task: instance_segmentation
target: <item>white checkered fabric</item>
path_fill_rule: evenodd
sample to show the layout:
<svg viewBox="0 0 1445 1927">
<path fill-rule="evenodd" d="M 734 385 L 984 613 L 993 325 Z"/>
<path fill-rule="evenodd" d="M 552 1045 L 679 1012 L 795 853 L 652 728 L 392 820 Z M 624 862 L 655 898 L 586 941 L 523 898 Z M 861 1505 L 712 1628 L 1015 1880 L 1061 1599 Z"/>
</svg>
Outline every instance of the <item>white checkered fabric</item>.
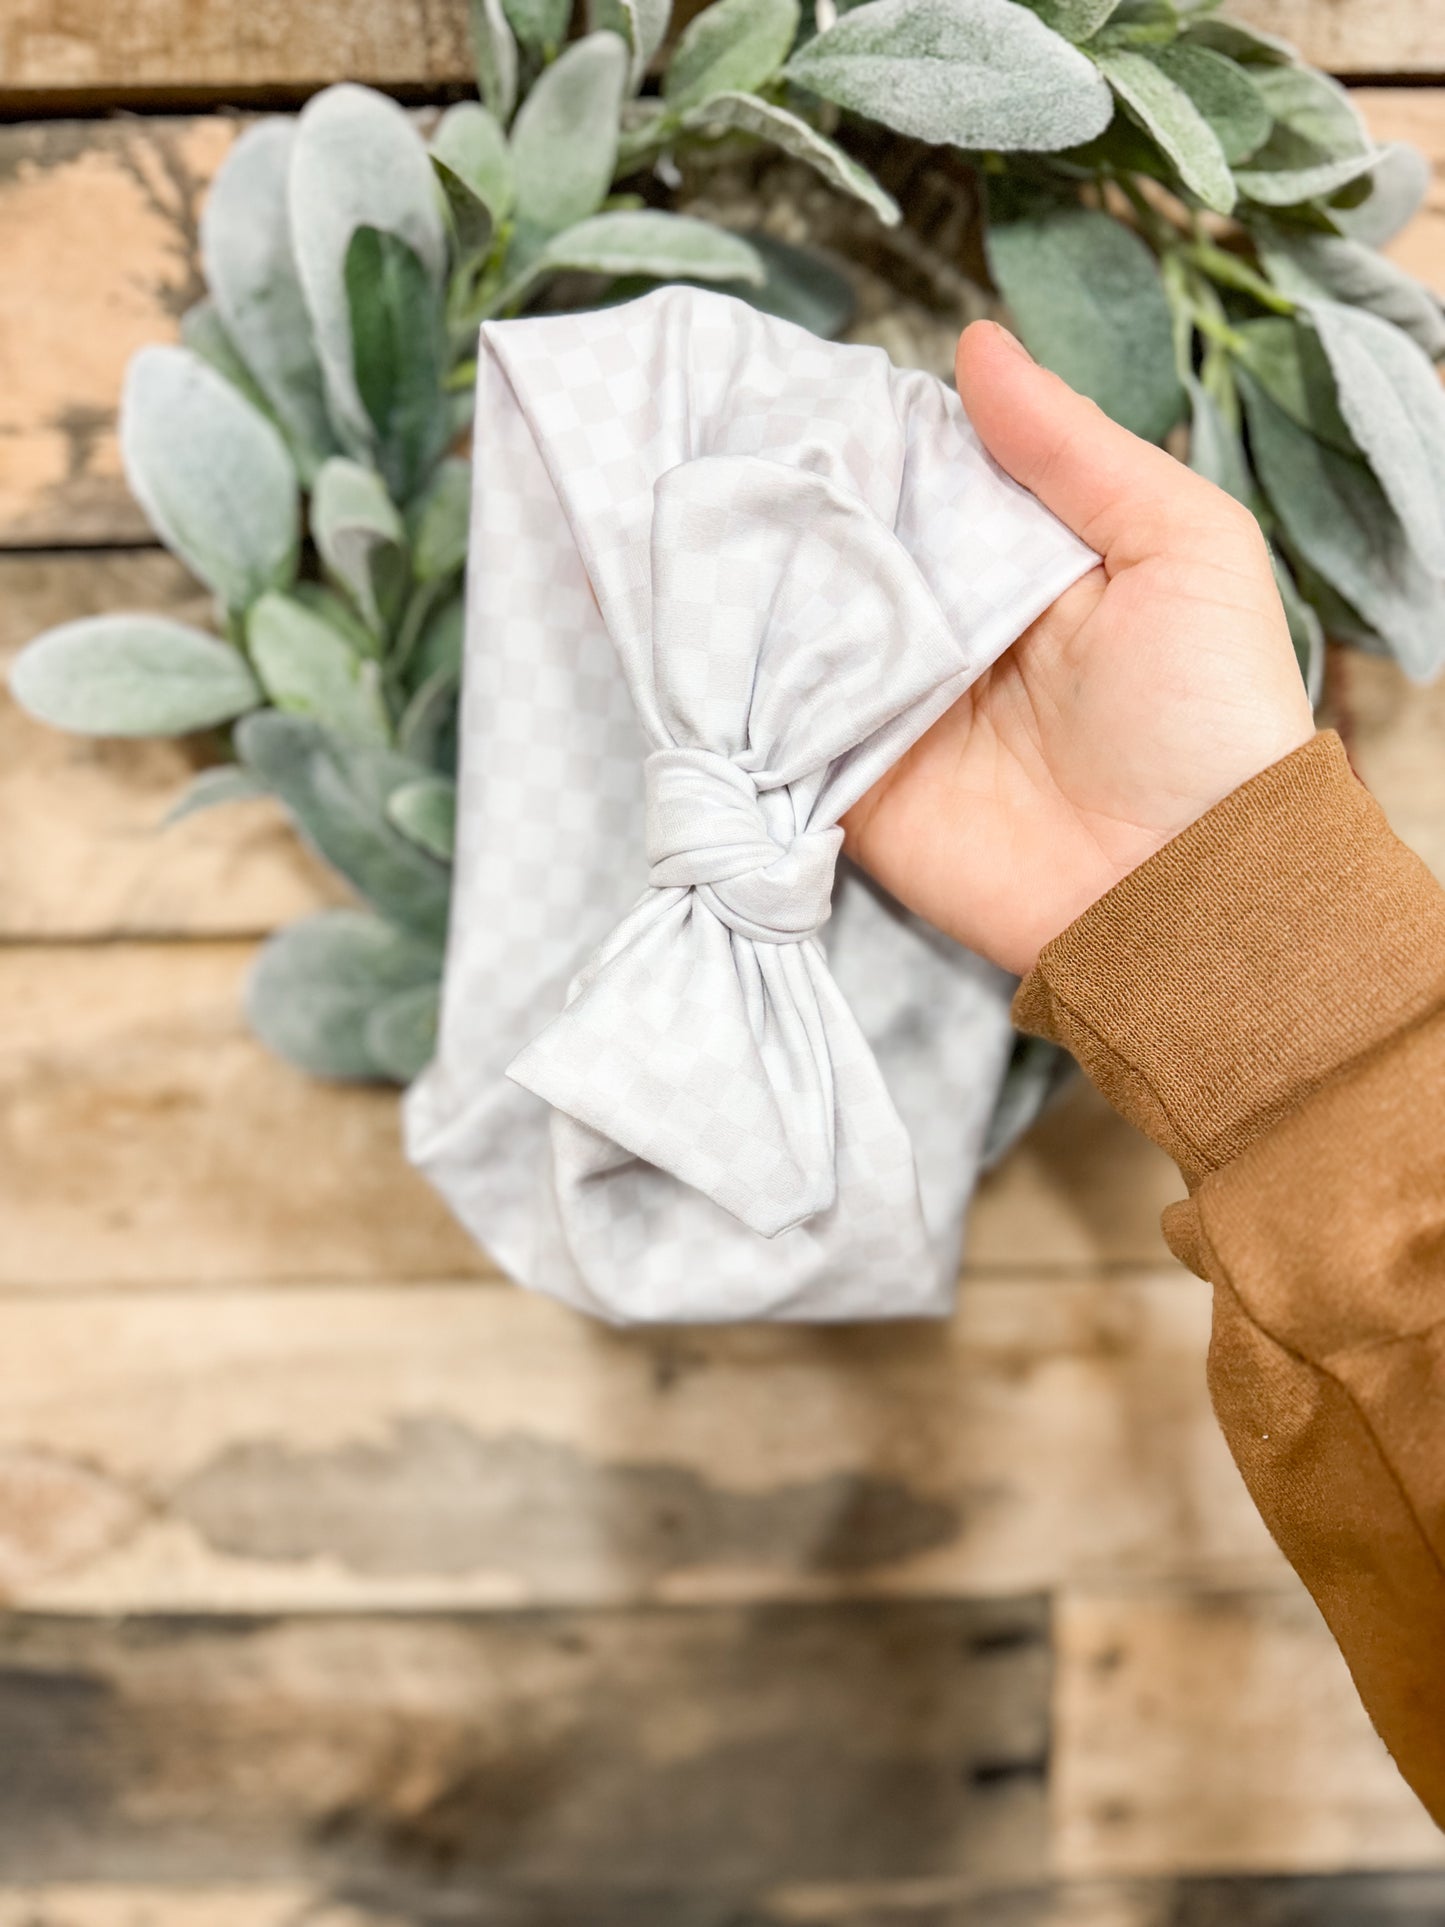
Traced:
<svg viewBox="0 0 1445 1927">
<path fill-rule="evenodd" d="M 406 1099 L 407 1148 L 474 1234 L 517 1280 L 616 1322 L 891 1317 L 946 1313 L 982 1137 L 1009 1053 L 1008 982 L 1000 973 L 916 922 L 839 859 L 839 817 L 1066 586 L 1097 558 L 986 457 L 955 395 L 928 374 L 895 369 L 880 350 L 832 345 L 722 295 L 672 287 L 611 310 L 486 325 L 481 337 L 454 895 L 438 1053 Z"/>
</svg>

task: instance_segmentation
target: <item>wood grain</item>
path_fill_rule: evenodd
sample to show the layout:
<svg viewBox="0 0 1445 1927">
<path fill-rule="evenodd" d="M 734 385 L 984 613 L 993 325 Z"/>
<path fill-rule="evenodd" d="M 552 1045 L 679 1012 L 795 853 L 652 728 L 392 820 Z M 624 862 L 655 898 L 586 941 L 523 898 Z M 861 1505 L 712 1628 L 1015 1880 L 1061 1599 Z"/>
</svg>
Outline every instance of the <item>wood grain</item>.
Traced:
<svg viewBox="0 0 1445 1927">
<path fill-rule="evenodd" d="M 301 10 L 273 0 L 218 0 L 198 9 L 182 0 L 135 0 L 125 9 L 86 7 L 81 0 L 10 0 L 0 31 L 0 94 L 22 107 L 27 94 L 81 101 L 98 94 L 132 99 L 177 91 L 186 96 L 277 89 L 293 94 L 344 77 L 386 87 L 426 88 L 471 82 L 464 0 L 320 0 Z M 1343 74 L 1445 72 L 1445 26 L 1435 0 L 1231 0 L 1230 13 L 1292 39 L 1310 61 Z"/>
<path fill-rule="evenodd" d="M 1183 1273 L 1155 1277 L 970 1283 L 950 1324 L 615 1333 L 522 1292 L 465 1285 L 67 1296 L 0 1303 L 0 1592 L 13 1603 L 78 1610 L 464 1607 L 1016 1592 L 1120 1576 L 1216 1585 L 1294 1586 L 1248 1499 L 1211 1416 L 1203 1380 L 1208 1288 Z"/>
<path fill-rule="evenodd" d="M 1399 1776 L 1360 1706 L 1342 1659 L 1310 1599 L 1295 1591 L 1252 1594 L 1065 1596 L 1055 1608 L 1057 1675 L 1053 1756 L 1056 1866 L 1065 1875 L 1181 1873 L 1218 1868 L 1280 1872 L 1397 1866 L 1445 1868 L 1445 1842 Z"/>
<path fill-rule="evenodd" d="M 151 609 L 207 625 L 209 604 L 182 567 L 157 550 L 85 554 L 0 555 L 0 921 L 0 939 L 260 934 L 346 894 L 338 879 L 307 855 L 277 807 L 264 800 L 208 813 L 163 829 L 165 814 L 213 748 L 207 742 L 133 742 L 76 737 L 42 726 L 18 710 L 4 680 L 22 644 L 59 621 L 127 609 Z"/>
<path fill-rule="evenodd" d="M 111 121 L 57 121 L 0 128 L 0 237 L 8 267 L 0 292 L 0 434 L 7 456 L 0 477 L 0 547 L 69 546 L 143 539 L 145 524 L 125 492 L 114 440 L 114 410 L 126 361 L 145 342 L 173 338 L 181 311 L 202 292 L 195 229 L 204 192 L 232 137 L 232 123 L 220 115 Z M 1445 288 L 1445 89 L 1366 89 L 1358 96 L 1378 137 L 1415 139 L 1436 161 L 1436 186 L 1429 211 L 1391 249 L 1421 277 Z M 914 334 L 921 361 L 936 360 L 938 326 L 921 315 L 910 334 L 885 317 L 869 334 L 906 353 Z M 1398 0 L 1399 15 L 1440 20 L 1442 0 Z"/>
<path fill-rule="evenodd" d="M 1045 1602 L 1025 1599 L 664 1612 L 252 1620 L 91 1620 L 13 1615 L 0 1626 L 0 1859 L 9 1882 L 305 1880 L 344 1899 L 344 1883 L 431 1877 L 458 1905 L 470 1895 L 523 1902 L 522 1918 L 591 1921 L 632 1901 L 698 1895 L 888 1881 L 964 1880 L 979 1889 L 1043 1876 L 1049 1661 Z"/>
</svg>

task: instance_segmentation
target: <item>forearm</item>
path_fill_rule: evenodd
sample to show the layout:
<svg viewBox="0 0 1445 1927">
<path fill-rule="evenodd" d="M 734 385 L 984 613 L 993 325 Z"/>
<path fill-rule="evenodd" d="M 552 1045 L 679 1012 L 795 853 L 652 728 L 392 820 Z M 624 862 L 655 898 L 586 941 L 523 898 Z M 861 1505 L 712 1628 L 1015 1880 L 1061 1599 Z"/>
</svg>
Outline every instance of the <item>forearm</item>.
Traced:
<svg viewBox="0 0 1445 1927">
<path fill-rule="evenodd" d="M 1209 1378 L 1217 1413 L 1257 1504 L 1329 1620 L 1373 1717 L 1427 1806 L 1445 1823 L 1445 891 L 1389 831 L 1377 807 L 1351 775 L 1336 737 L 1324 735 L 1238 790 L 1100 900 L 1045 950 L 1017 996 L 1020 1025 L 1068 1045 L 1114 1104 L 1175 1157 L 1191 1192 L 1164 1220 L 1171 1247 L 1217 1290 Z"/>
</svg>

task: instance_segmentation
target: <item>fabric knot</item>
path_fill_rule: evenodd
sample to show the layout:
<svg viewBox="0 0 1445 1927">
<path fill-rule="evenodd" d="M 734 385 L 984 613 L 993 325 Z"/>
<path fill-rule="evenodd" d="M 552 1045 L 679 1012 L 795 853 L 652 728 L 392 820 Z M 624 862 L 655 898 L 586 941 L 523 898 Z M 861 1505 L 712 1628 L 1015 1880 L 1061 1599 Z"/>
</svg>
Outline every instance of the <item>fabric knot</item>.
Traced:
<svg viewBox="0 0 1445 1927">
<path fill-rule="evenodd" d="M 674 747 L 654 751 L 645 761 L 647 848 L 650 885 L 659 888 L 690 887 L 735 932 L 756 942 L 795 943 L 814 935 L 830 915 L 835 864 L 844 833 L 837 827 L 779 837 L 770 829 L 754 778 L 727 757 L 703 748 Z M 785 792 L 774 792 L 780 808 L 787 804 Z"/>
</svg>

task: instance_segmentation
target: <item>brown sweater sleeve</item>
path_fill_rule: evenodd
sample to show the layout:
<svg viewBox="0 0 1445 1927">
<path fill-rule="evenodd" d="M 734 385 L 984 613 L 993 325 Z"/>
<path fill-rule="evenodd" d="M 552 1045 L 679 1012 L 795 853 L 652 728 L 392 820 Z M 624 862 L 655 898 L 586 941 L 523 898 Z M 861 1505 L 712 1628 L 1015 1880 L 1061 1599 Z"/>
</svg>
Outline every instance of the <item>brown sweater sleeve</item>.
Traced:
<svg viewBox="0 0 1445 1927">
<path fill-rule="evenodd" d="M 1068 1045 L 1110 1101 L 1177 1160 L 1191 1194 L 1164 1214 L 1170 1248 L 1215 1287 L 1209 1382 L 1217 1416 L 1260 1511 L 1327 1618 L 1376 1726 L 1435 1821 L 1445 1827 L 1445 891 L 1395 837 L 1329 732 L 1240 788 L 1106 895 L 1045 949 L 1014 1003 L 1020 1027 Z"/>
</svg>

